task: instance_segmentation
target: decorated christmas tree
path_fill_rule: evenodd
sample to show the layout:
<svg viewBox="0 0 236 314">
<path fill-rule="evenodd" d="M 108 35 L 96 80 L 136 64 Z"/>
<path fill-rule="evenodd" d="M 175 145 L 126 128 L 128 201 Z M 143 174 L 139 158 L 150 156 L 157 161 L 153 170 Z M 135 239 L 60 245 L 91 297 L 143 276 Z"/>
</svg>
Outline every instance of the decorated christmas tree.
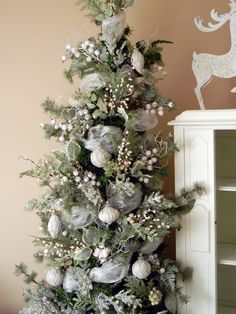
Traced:
<svg viewBox="0 0 236 314">
<path fill-rule="evenodd" d="M 92 37 L 74 47 L 67 44 L 63 62 L 70 61 L 70 66 L 65 72 L 66 77 L 70 82 L 79 77 L 79 86 L 65 104 L 59 104 L 48 98 L 41 106 L 50 116 L 50 123 L 41 125 L 48 138 L 55 137 L 61 144 L 61 148 L 37 162 L 32 162 L 32 169 L 21 174 L 35 178 L 47 189 L 40 198 L 29 201 L 26 206 L 26 210 L 34 210 L 41 220 L 42 236 L 34 239 L 35 245 L 39 248 L 34 258 L 45 265 L 46 273 L 44 280 L 38 280 L 36 272 L 29 272 L 24 264 L 16 265 L 16 274 L 24 274 L 26 283 L 31 283 L 36 287 L 24 290 L 24 298 L 30 305 L 20 312 L 24 314 L 37 314 L 64 313 L 69 314 L 108 313 L 176 313 L 176 299 L 186 302 L 186 298 L 176 284 L 177 272 L 186 277 L 187 270 L 180 270 L 172 260 L 162 258 L 165 247 L 163 240 L 174 229 L 180 228 L 180 215 L 189 211 L 193 206 L 197 194 L 202 190 L 197 185 L 190 190 L 183 190 L 179 196 L 166 196 L 163 191 L 164 178 L 168 173 L 168 158 L 176 149 L 171 136 L 164 137 L 159 130 L 155 132 L 158 121 L 166 111 L 175 110 L 175 105 L 171 100 L 160 95 L 156 87 L 157 80 L 164 72 L 160 46 L 166 41 L 156 40 L 149 43 L 140 41 L 133 45 L 130 41 L 130 29 L 126 23 L 125 10 L 133 4 L 136 0 L 83 0 L 79 3 L 90 12 L 90 18 L 101 28 L 97 38 Z"/>
</svg>

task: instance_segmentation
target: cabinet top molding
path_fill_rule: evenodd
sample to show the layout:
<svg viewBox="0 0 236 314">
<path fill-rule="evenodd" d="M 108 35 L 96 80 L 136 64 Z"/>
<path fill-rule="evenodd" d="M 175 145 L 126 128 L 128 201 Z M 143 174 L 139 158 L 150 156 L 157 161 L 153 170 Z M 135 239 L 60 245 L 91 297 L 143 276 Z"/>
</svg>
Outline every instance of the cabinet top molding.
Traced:
<svg viewBox="0 0 236 314">
<path fill-rule="evenodd" d="M 236 109 L 223 109 L 219 110 L 188 110 L 183 112 L 175 118 L 176 119 L 171 121 L 167 124 L 172 126 L 179 125 L 198 125 L 215 126 L 219 125 L 221 129 L 223 125 L 227 125 L 227 127 L 231 126 L 232 129 L 236 129 Z"/>
</svg>

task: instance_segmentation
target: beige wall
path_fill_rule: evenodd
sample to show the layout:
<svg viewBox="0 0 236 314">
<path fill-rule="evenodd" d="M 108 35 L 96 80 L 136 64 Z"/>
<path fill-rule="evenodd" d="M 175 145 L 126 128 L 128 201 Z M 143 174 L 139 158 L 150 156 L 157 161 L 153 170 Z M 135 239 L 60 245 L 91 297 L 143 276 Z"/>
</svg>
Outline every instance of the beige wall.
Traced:
<svg viewBox="0 0 236 314">
<path fill-rule="evenodd" d="M 29 165 L 18 159 L 18 155 L 27 155 L 36 160 L 45 153 L 53 149 L 54 144 L 44 140 L 39 123 L 45 119 L 39 106 L 40 102 L 47 96 L 56 97 L 69 94 L 73 89 L 63 78 L 62 73 L 63 67 L 60 61 L 63 53 L 65 43 L 84 39 L 95 33 L 96 29 L 73 4 L 73 0 L 0 0 L 0 114 L 1 118 L 0 129 L 1 160 L 0 165 L 0 207 L 0 249 L 0 314 L 6 314 L 8 310 L 15 314 L 22 305 L 21 294 L 22 282 L 13 276 L 14 264 L 23 261 L 33 267 L 33 249 L 30 236 L 37 233 L 37 219 L 31 214 L 24 213 L 23 207 L 27 200 L 39 194 L 36 182 L 29 179 L 18 180 L 18 173 Z M 135 40 L 144 39 L 149 39 L 158 27 L 158 34 L 160 38 L 172 40 L 176 44 L 165 47 L 165 58 L 169 75 L 159 86 L 162 93 L 170 96 L 185 109 L 198 109 L 197 103 L 193 91 L 195 82 L 191 69 L 192 50 L 223 54 L 230 46 L 228 24 L 216 33 L 206 34 L 198 32 L 193 25 L 193 19 L 195 15 L 201 15 L 208 20 L 210 10 L 214 7 L 220 12 L 228 10 L 227 1 L 217 0 L 138 0 L 136 6 L 128 12 L 128 20 L 134 31 L 133 36 Z M 204 91 L 204 95 L 208 108 L 234 108 L 236 96 L 229 93 L 230 89 L 235 86 L 235 80 L 225 80 L 215 79 Z"/>
</svg>

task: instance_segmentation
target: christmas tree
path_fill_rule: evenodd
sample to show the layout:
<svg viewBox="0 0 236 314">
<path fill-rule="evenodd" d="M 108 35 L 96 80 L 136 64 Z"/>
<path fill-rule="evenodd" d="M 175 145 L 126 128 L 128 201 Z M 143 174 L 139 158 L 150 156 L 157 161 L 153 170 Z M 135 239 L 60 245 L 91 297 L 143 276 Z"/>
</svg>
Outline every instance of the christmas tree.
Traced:
<svg viewBox="0 0 236 314">
<path fill-rule="evenodd" d="M 46 268 L 46 277 L 39 281 L 35 272 L 29 272 L 24 264 L 16 266 L 16 275 L 24 275 L 26 283 L 35 285 L 34 289 L 26 289 L 23 296 L 30 305 L 20 312 L 24 314 L 35 314 L 64 313 L 69 314 L 104 313 L 176 313 L 176 299 L 186 302 L 186 298 L 176 284 L 177 272 L 186 278 L 187 270 L 180 270 L 172 260 L 162 258 L 165 246 L 162 241 L 174 229 L 180 228 L 180 216 L 188 212 L 193 207 L 197 193 L 201 193 L 201 188 L 197 185 L 190 190 L 184 189 L 179 196 L 166 196 L 163 192 L 163 179 L 168 173 L 168 158 L 176 149 L 171 136 L 164 137 L 160 131 L 153 132 L 164 112 L 176 109 L 174 103 L 169 99 L 160 95 L 156 87 L 157 78 L 164 73 L 161 45 L 166 41 L 156 40 L 149 43 L 140 41 L 133 45 L 129 38 L 131 31 L 126 22 L 125 10 L 133 4 L 135 0 L 83 0 L 79 3 L 90 12 L 90 18 L 101 30 L 97 38 L 92 37 L 74 47 L 67 44 L 63 62 L 70 60 L 70 66 L 65 72 L 66 77 L 70 82 L 79 77 L 79 86 L 64 106 L 47 98 L 41 107 L 50 115 L 50 123 L 41 125 L 47 138 L 55 137 L 61 144 L 61 148 L 37 162 L 32 161 L 32 168 L 20 175 L 37 178 L 42 186 L 47 187 L 46 192 L 38 199 L 30 200 L 26 206 L 26 210 L 34 210 L 41 220 L 42 237 L 37 237 L 33 240 L 38 248 L 35 258 L 39 262 L 43 262 Z"/>
</svg>

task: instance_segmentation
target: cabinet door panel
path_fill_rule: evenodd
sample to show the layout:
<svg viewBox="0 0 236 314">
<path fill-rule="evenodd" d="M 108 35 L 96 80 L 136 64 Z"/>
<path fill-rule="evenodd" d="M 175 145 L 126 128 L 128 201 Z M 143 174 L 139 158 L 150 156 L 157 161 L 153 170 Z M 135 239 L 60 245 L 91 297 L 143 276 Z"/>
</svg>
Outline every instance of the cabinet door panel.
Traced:
<svg viewBox="0 0 236 314">
<path fill-rule="evenodd" d="M 216 309 L 215 274 L 216 270 L 215 259 L 215 201 L 214 146 L 214 133 L 212 129 L 201 129 L 197 127 L 186 127 L 182 128 L 176 127 L 175 132 L 176 139 L 181 144 L 183 151 L 180 155 L 176 154 L 175 163 L 175 168 L 182 168 L 176 172 L 176 188 L 177 192 L 184 186 L 187 188 L 191 187 L 196 182 L 203 184 L 206 189 L 206 194 L 196 201 L 194 208 L 188 216 L 183 219 L 183 227 L 177 236 L 177 259 L 181 261 L 184 265 L 193 267 L 194 272 L 192 282 L 185 284 L 185 293 L 190 296 L 190 301 L 188 305 L 179 308 L 178 314 L 216 314 Z"/>
</svg>

